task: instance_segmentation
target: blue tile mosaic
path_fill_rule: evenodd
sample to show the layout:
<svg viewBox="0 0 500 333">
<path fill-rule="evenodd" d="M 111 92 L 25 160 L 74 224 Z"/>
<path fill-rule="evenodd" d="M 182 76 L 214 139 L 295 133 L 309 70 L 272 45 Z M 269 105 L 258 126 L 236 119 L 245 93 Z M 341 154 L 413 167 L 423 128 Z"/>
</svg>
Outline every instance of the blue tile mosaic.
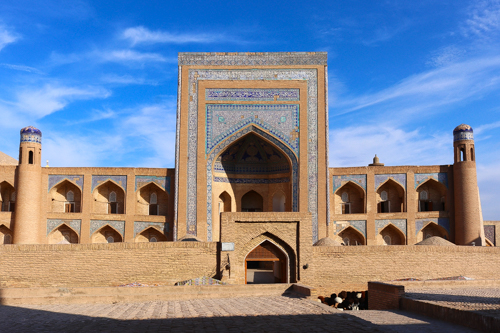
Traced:
<svg viewBox="0 0 500 333">
<path fill-rule="evenodd" d="M 406 174 L 376 174 L 375 177 L 375 190 L 377 190 L 381 184 L 383 184 L 386 180 L 391 179 L 395 181 L 401 185 L 404 189 L 406 192 L 406 183 L 407 185 L 406 178 Z"/>
<path fill-rule="evenodd" d="M 307 82 L 307 97 L 308 141 L 307 145 L 308 155 L 308 209 L 312 214 L 312 243 L 318 240 L 318 207 L 317 203 L 318 189 L 318 158 L 317 154 L 318 140 L 318 99 L 317 82 L 318 74 L 317 69 L 309 69 L 290 68 L 286 69 L 236 69 L 232 70 L 218 69 L 189 69 L 187 86 L 189 87 L 188 108 L 188 139 L 187 188 L 186 199 L 188 203 L 186 213 L 186 234 L 196 235 L 196 229 L 197 201 L 189 199 L 197 196 L 197 183 L 198 111 L 198 81 L 204 80 L 244 81 L 249 80 L 302 80 Z M 205 65 L 258 64 L 262 65 L 321 64 L 326 65 L 326 53 L 304 53 L 256 54 L 252 55 L 246 54 L 232 54 L 180 53 L 179 58 L 179 83 L 183 65 Z M 208 239 L 211 240 L 211 224 L 207 224 L 207 231 Z M 179 146 L 179 132 L 177 132 L 177 144 L 176 153 Z M 211 219 L 211 208 L 207 213 L 207 219 Z M 180 107 L 176 118 L 180 120 Z M 176 185 L 176 191 L 180 188 Z"/>
<path fill-rule="evenodd" d="M 286 183 L 290 182 L 290 178 L 286 177 L 278 178 L 267 178 L 263 179 L 257 178 L 236 178 L 218 177 L 214 177 L 214 182 L 228 183 L 239 184 L 267 184 L 282 183 Z"/>
<path fill-rule="evenodd" d="M 135 221 L 137 222 L 134 222 L 134 237 L 135 237 L 140 233 L 146 229 L 150 227 L 152 227 L 156 229 L 162 233 L 165 234 L 169 232 L 169 223 L 157 222 L 144 222 L 138 221 L 140 222 Z"/>
<path fill-rule="evenodd" d="M 334 221 L 333 223 L 335 227 L 334 229 L 335 231 L 336 236 L 337 235 L 344 229 L 348 226 L 351 226 L 360 232 L 365 238 L 366 240 L 366 220 L 351 220 L 349 221 Z"/>
<path fill-rule="evenodd" d="M 212 168 L 213 160 L 230 145 L 244 136 L 249 133 L 254 133 L 270 141 L 284 152 L 285 152 L 292 162 L 292 211 L 298 211 L 298 167 L 297 158 L 293 152 L 287 146 L 259 128 L 254 126 L 249 126 L 231 136 L 224 141 L 211 152 L 207 161 L 207 211 L 208 241 L 212 241 L 212 186 L 213 172 Z"/>
<path fill-rule="evenodd" d="M 207 88 L 205 91 L 205 100 L 208 101 L 300 101 L 300 89 L 247 89 L 243 88 L 233 89 L 229 88 L 219 89 Z"/>
<path fill-rule="evenodd" d="M 494 245 L 492 246 L 496 246 L 496 240 L 495 229 L 495 225 L 485 225 L 484 228 L 485 237 Z"/>
<path fill-rule="evenodd" d="M 406 238 L 407 236 L 407 220 L 405 219 L 386 219 L 382 220 L 375 220 L 375 225 L 376 229 L 375 231 L 377 235 L 383 228 L 384 228 L 388 225 L 391 224 L 398 228 L 404 235 Z"/>
<path fill-rule="evenodd" d="M 448 174 L 446 173 L 424 173 L 420 174 L 416 174 L 414 175 L 415 179 L 415 189 L 420 185 L 429 179 L 433 179 L 441 183 L 446 186 L 447 189 L 448 187 Z"/>
<path fill-rule="evenodd" d="M 152 182 L 156 184 L 163 189 L 169 194 L 170 194 L 170 181 L 171 181 L 169 176 L 142 176 L 140 175 L 135 177 L 135 189 L 137 192 L 137 189 L 142 187 Z"/>
<path fill-rule="evenodd" d="M 64 219 L 47 219 L 47 225 L 46 227 L 47 231 L 47 235 L 54 230 L 63 224 L 65 224 L 74 230 L 80 237 L 81 233 L 81 220 L 77 219 L 70 220 Z"/>
<path fill-rule="evenodd" d="M 226 53 L 220 52 L 213 53 L 195 52 L 184 53 L 180 52 L 178 56 L 178 61 L 179 67 L 183 65 L 199 65 L 210 66 L 214 65 L 235 66 L 263 66 L 286 65 L 327 65 L 327 52 L 247 52 L 243 53 L 237 52 L 230 52 Z"/>
<path fill-rule="evenodd" d="M 180 123 L 181 101 L 182 75 L 181 74 L 181 66 L 178 66 L 178 81 L 177 104 L 176 134 L 175 159 L 175 167 L 174 190 L 174 221 L 178 221 L 178 205 L 179 173 L 180 163 L 179 159 L 180 155 Z M 177 242 L 177 223 L 173 223 L 173 240 Z"/>
<path fill-rule="evenodd" d="M 223 104 L 206 105 L 206 154 L 209 154 L 211 150 L 227 137 L 235 133 L 244 127 L 254 124 L 266 130 L 279 139 L 288 144 L 291 149 L 297 154 L 299 149 L 299 105 L 294 104 L 272 105 L 265 105 Z M 286 118 L 284 122 L 280 121 L 282 117 Z"/>
<path fill-rule="evenodd" d="M 22 129 L 21 128 L 20 135 L 20 142 L 28 142 L 37 143 L 41 144 L 42 134 L 40 130 L 32 126 L 29 126 Z"/>
<path fill-rule="evenodd" d="M 331 193 L 334 193 L 341 187 L 346 183 L 350 181 L 355 183 L 359 185 L 364 189 L 366 194 L 366 184 L 367 178 L 366 174 L 364 175 L 339 175 L 333 176 L 333 192 Z"/>
<path fill-rule="evenodd" d="M 75 184 L 83 191 L 84 177 L 83 175 L 48 175 L 48 192 L 57 184 L 66 179 Z"/>
<path fill-rule="evenodd" d="M 415 229 L 417 235 L 429 222 L 433 222 L 438 225 L 444 228 L 448 233 L 449 236 L 450 234 L 450 225 L 449 218 L 428 218 L 426 219 L 416 219 L 415 223 L 416 227 Z"/>
<path fill-rule="evenodd" d="M 92 191 L 99 185 L 109 180 L 111 180 L 123 188 L 123 189 L 126 193 L 127 187 L 127 176 L 120 176 L 110 175 L 112 176 L 104 175 L 93 175 L 92 178 Z"/>
<path fill-rule="evenodd" d="M 120 233 L 122 237 L 124 236 L 125 226 L 125 221 L 120 221 L 100 220 L 91 220 L 90 223 L 90 234 L 91 236 L 97 231 L 103 227 L 107 225 L 111 226 L 114 229 L 119 233 Z"/>
</svg>

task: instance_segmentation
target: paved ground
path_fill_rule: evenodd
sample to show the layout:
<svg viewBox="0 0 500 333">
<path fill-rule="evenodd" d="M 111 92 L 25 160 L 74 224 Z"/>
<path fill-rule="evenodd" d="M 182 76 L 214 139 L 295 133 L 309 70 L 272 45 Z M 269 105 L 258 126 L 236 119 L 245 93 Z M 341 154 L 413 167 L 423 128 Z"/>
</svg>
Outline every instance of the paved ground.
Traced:
<svg viewBox="0 0 500 333">
<path fill-rule="evenodd" d="M 463 289 L 443 289 L 437 290 L 433 289 L 407 290 L 405 296 L 414 299 L 421 300 L 445 306 L 462 310 L 479 312 L 485 315 L 500 318 L 500 289 L 490 288 L 472 288 L 468 287 Z"/>
<path fill-rule="evenodd" d="M 340 311 L 312 301 L 282 296 L 274 297 L 252 297 L 225 299 L 214 299 L 179 301 L 158 301 L 139 303 L 97 304 L 53 305 L 27 305 L 22 307 L 0 306 L 0 332 L 219 332 L 394 332 L 474 332 L 465 328 L 400 311 Z"/>
</svg>

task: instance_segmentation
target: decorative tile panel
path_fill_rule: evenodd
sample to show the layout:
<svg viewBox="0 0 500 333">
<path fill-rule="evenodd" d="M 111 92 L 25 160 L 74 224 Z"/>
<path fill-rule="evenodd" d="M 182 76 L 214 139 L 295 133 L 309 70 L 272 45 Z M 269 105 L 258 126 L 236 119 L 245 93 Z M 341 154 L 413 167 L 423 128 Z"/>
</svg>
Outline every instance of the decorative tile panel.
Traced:
<svg viewBox="0 0 500 333">
<path fill-rule="evenodd" d="M 206 154 L 209 154 L 211 150 L 223 140 L 243 128 L 251 124 L 255 124 L 289 145 L 289 146 L 297 155 L 299 148 L 299 105 L 294 104 L 272 105 L 268 105 L 220 104 L 208 104 L 206 108 Z"/>
<path fill-rule="evenodd" d="M 366 193 L 366 184 L 367 178 L 366 174 L 364 175 L 341 175 L 333 176 L 333 193 L 334 193 L 347 182 L 351 181 L 361 186 L 365 191 Z"/>
<path fill-rule="evenodd" d="M 162 233 L 165 234 L 169 232 L 169 223 L 157 222 L 136 222 L 138 221 L 134 222 L 134 237 L 135 237 L 140 233 L 146 229 L 150 227 L 152 227 L 156 229 Z"/>
<path fill-rule="evenodd" d="M 485 224 L 484 229 L 485 236 L 495 247 L 496 245 L 495 225 L 486 225 Z"/>
<path fill-rule="evenodd" d="M 307 84 L 308 152 L 308 209 L 312 214 L 312 243 L 318 240 L 318 209 L 317 205 L 318 185 L 318 158 L 317 154 L 318 140 L 318 101 L 317 80 L 318 74 L 316 69 L 238 69 L 232 70 L 216 69 L 190 69 L 188 73 L 189 101 L 188 108 L 188 136 L 187 191 L 186 198 L 187 202 L 186 223 L 187 234 L 196 235 L 196 219 L 197 205 L 196 200 L 190 200 L 197 196 L 197 184 L 198 110 L 198 80 L 207 80 L 243 81 L 250 80 L 304 80 Z M 280 65 L 305 64 L 326 65 L 326 53 L 315 53 L 249 54 L 220 54 L 192 53 L 186 54 L 180 53 L 179 58 L 179 65 L 231 65 Z M 211 206 L 207 214 L 207 230 L 208 240 L 211 240 Z M 207 179 L 210 183 L 212 179 L 210 170 L 210 175 Z M 178 120 L 181 114 L 178 108 Z M 211 203 L 211 195 L 207 198 Z"/>
<path fill-rule="evenodd" d="M 192 52 L 188 53 L 179 53 L 178 58 L 178 62 L 179 66 L 188 65 L 221 66 L 219 65 L 232 66 L 263 66 L 286 65 L 327 65 L 327 52 L 267 52 L 223 53 L 213 53 Z"/>
<path fill-rule="evenodd" d="M 209 156 L 206 166 L 207 170 L 207 232 L 208 241 L 212 241 L 212 181 L 213 177 L 212 162 L 223 150 L 246 134 L 252 132 L 256 133 L 268 140 L 281 149 L 286 153 L 292 162 L 292 211 L 298 211 L 298 165 L 297 158 L 293 152 L 287 146 L 259 128 L 253 126 L 249 126 L 229 137 L 213 150 Z M 195 226 L 197 224 L 191 224 Z"/>
<path fill-rule="evenodd" d="M 218 177 L 214 177 L 214 182 L 228 183 L 239 184 L 269 184 L 282 183 L 286 183 L 290 182 L 290 178 L 286 177 L 278 178 L 263 178 L 265 179 L 257 178 L 236 178 Z"/>
<path fill-rule="evenodd" d="M 385 182 L 386 180 L 391 179 L 395 181 L 401 185 L 404 189 L 406 192 L 406 174 L 376 174 L 375 177 L 375 190 L 377 190 L 379 186 Z"/>
<path fill-rule="evenodd" d="M 442 227 L 448 232 L 448 235 L 450 235 L 450 225 L 449 218 L 428 218 L 426 219 L 416 219 L 416 223 L 415 221 L 416 226 L 415 231 L 416 229 L 416 234 L 422 230 L 424 226 L 426 226 L 429 222 L 433 222 Z"/>
<path fill-rule="evenodd" d="M 77 219 L 70 220 L 62 219 L 47 219 L 47 236 L 51 232 L 56 229 L 63 224 L 65 224 L 72 228 L 80 237 L 81 233 L 81 220 Z"/>
<path fill-rule="evenodd" d="M 362 233 L 366 240 L 366 220 L 351 220 L 349 221 L 334 221 L 333 223 L 335 227 L 334 226 L 335 234 L 337 235 L 348 226 L 351 226 L 357 230 L 361 233 Z"/>
<path fill-rule="evenodd" d="M 20 133 L 21 137 L 20 142 L 28 142 L 41 144 L 42 136 L 42 134 L 40 130 L 32 126 L 28 126 L 22 129 L 21 129 Z"/>
<path fill-rule="evenodd" d="M 441 173 L 428 173 L 416 174 L 414 175 L 415 179 L 415 189 L 420 185 L 429 179 L 433 179 L 441 183 L 446 186 L 447 189 L 448 187 L 448 174 L 443 172 Z"/>
<path fill-rule="evenodd" d="M 102 175 L 93 175 L 92 178 L 92 192 L 99 185 L 109 180 L 113 181 L 117 184 L 122 187 L 125 192 L 127 191 L 127 176 L 118 176 L 110 175 L 112 176 Z"/>
<path fill-rule="evenodd" d="M 405 219 L 386 219 L 384 220 L 375 220 L 376 234 L 388 225 L 391 224 L 398 228 L 407 238 L 407 220 Z"/>
<path fill-rule="evenodd" d="M 108 225 L 110 226 L 120 233 L 122 237 L 124 236 L 125 226 L 125 221 L 120 221 L 100 220 L 91 220 L 90 223 L 90 235 L 92 236 L 95 232 L 103 227 L 103 226 Z"/>
<path fill-rule="evenodd" d="M 140 175 L 135 177 L 135 189 L 137 192 L 137 189 L 142 187 L 152 182 L 156 184 L 163 189 L 169 194 L 170 194 L 170 177 L 166 176 L 140 176 Z"/>
<path fill-rule="evenodd" d="M 66 179 L 70 181 L 75 184 L 83 191 L 84 177 L 83 175 L 48 175 L 48 192 L 57 184 Z"/>
<path fill-rule="evenodd" d="M 209 88 L 205 90 L 205 100 L 208 101 L 300 101 L 300 89 L 247 89 L 243 88 L 235 89 L 228 88 L 218 89 Z"/>
</svg>

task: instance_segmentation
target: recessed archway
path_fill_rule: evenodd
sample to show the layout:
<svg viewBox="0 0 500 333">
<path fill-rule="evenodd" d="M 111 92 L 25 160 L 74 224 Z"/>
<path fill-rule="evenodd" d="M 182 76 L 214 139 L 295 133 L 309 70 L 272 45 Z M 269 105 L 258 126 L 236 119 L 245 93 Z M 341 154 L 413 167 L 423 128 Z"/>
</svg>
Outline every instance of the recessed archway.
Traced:
<svg viewBox="0 0 500 333">
<path fill-rule="evenodd" d="M 263 198 L 260 194 L 255 191 L 251 190 L 242 196 L 241 201 L 241 211 L 244 212 L 263 212 Z"/>
<path fill-rule="evenodd" d="M 404 235 L 398 228 L 391 224 L 388 224 L 387 226 L 382 229 L 379 233 L 377 237 L 377 243 L 380 245 L 405 245 L 406 243 L 406 238 Z"/>
<path fill-rule="evenodd" d="M 361 214 L 365 212 L 365 194 L 364 189 L 357 184 L 351 181 L 349 181 L 340 187 L 335 193 L 334 199 L 335 205 L 335 214 L 355 214 L 359 213 Z"/>
<path fill-rule="evenodd" d="M 4 225 L 0 225 L 0 244 L 12 244 L 12 231 Z"/>
<path fill-rule="evenodd" d="M 348 246 L 365 245 L 365 239 L 363 235 L 357 230 L 351 226 L 348 226 L 348 227 L 341 231 L 338 235 L 342 240 L 344 244 L 344 245 Z"/>
<path fill-rule="evenodd" d="M 403 187 L 398 183 L 392 179 L 389 179 L 377 189 L 377 213 L 405 212 L 404 201 L 405 191 Z"/>
<path fill-rule="evenodd" d="M 166 216 L 168 212 L 168 195 L 164 189 L 163 189 L 155 183 L 151 181 L 151 183 L 141 187 L 137 192 L 136 215 L 157 215 Z"/>
<path fill-rule="evenodd" d="M 125 214 L 125 192 L 122 187 L 121 187 L 109 179 L 94 189 L 93 194 L 94 201 L 93 208 L 93 212 L 99 214 Z"/>
<path fill-rule="evenodd" d="M 149 227 L 144 230 L 138 234 L 135 238 L 135 242 L 163 242 L 167 241 L 167 239 L 164 234 L 160 232 L 160 231 L 153 227 Z"/>
<path fill-rule="evenodd" d="M 77 213 L 81 211 L 81 191 L 79 187 L 67 179 L 65 179 L 57 184 L 51 188 L 49 195 L 50 200 L 51 204 L 51 211 L 56 212 Z"/>
<path fill-rule="evenodd" d="M 245 258 L 245 282 L 248 284 L 286 283 L 288 279 L 287 275 L 288 267 L 288 259 L 286 254 L 277 246 L 268 240 L 265 240 L 252 250 Z"/>
<path fill-rule="evenodd" d="M 286 197 L 284 193 L 280 190 L 281 191 L 277 191 L 273 196 L 273 212 L 285 212 L 286 210 L 285 203 L 286 205 Z"/>
<path fill-rule="evenodd" d="M 0 211 L 13 212 L 15 207 L 15 190 L 13 186 L 6 181 L 4 181 L 0 183 Z"/>
<path fill-rule="evenodd" d="M 110 243 L 123 242 L 122 237 L 120 233 L 110 226 L 109 225 L 105 225 L 94 233 L 92 236 L 92 243 Z"/>
<path fill-rule="evenodd" d="M 444 228 L 433 222 L 429 222 L 426 226 L 419 231 L 417 235 L 417 243 L 428 238 L 435 236 L 437 236 L 447 240 L 449 239 L 449 237 L 448 233 Z"/>
<path fill-rule="evenodd" d="M 442 184 L 431 178 L 426 181 L 418 186 L 417 190 L 418 198 L 418 211 L 446 211 L 446 197 L 447 191 L 446 187 Z"/>
<path fill-rule="evenodd" d="M 77 244 L 79 241 L 79 237 L 78 235 L 72 228 L 65 224 L 61 224 L 61 225 L 52 231 L 48 236 L 48 243 L 51 244 Z"/>
</svg>

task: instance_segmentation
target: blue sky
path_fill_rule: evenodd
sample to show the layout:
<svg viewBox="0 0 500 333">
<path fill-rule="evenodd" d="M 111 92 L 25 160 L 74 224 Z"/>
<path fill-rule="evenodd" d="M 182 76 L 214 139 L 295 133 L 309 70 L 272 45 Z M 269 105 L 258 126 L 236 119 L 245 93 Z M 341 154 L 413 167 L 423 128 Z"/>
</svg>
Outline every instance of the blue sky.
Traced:
<svg viewBox="0 0 500 333">
<path fill-rule="evenodd" d="M 500 185 L 500 0 L 472 1 L 449 0 L 435 1 L 274 1 L 137 1 L 17 0 L 0 1 L 0 150 L 17 158 L 20 128 L 32 124 L 43 131 L 43 160 L 49 160 L 51 166 L 107 166 L 174 167 L 174 155 L 178 52 L 227 52 L 328 51 L 329 62 L 330 166 L 360 166 L 369 164 L 376 153 L 386 165 L 428 165 L 453 163 L 452 148 L 452 129 L 463 122 L 474 127 L 479 184 L 485 219 L 500 219 L 500 207 L 497 203 L 497 191 Z"/>
</svg>

